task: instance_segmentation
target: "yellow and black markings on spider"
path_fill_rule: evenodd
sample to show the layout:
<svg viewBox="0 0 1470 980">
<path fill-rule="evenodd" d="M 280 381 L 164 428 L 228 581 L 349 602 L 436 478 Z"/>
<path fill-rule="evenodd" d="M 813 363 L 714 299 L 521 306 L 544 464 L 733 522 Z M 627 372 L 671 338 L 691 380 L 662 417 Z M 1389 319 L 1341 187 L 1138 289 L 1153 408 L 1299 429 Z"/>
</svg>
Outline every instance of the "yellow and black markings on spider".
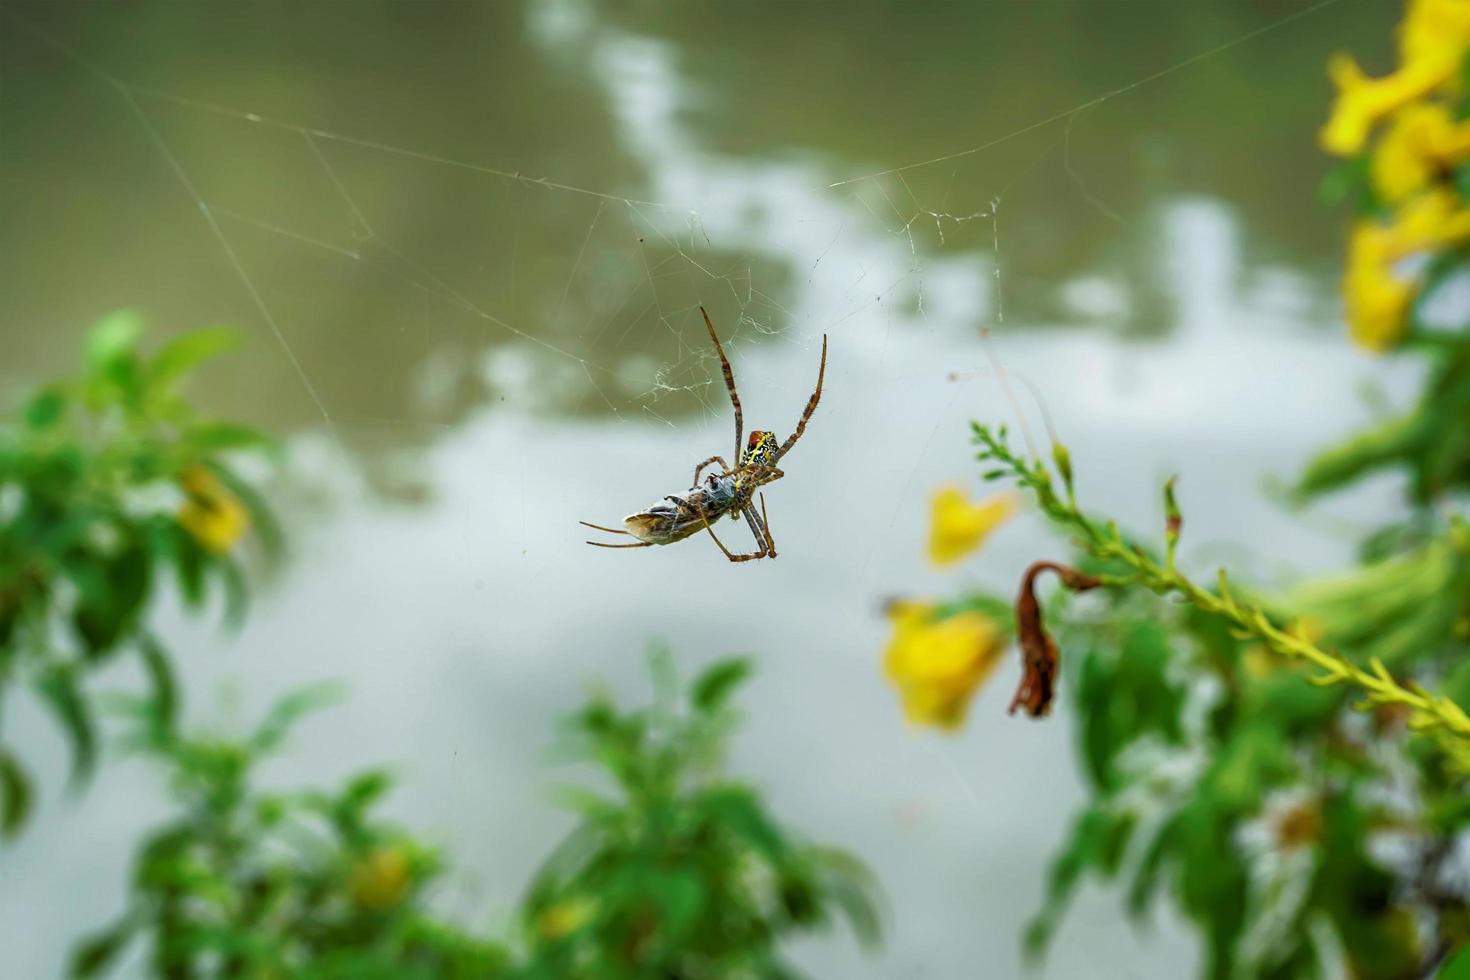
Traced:
<svg viewBox="0 0 1470 980">
<path fill-rule="evenodd" d="M 701 305 L 700 310 L 721 363 L 722 371 L 733 409 L 735 428 L 735 456 L 738 464 L 732 469 L 720 455 L 711 456 L 695 467 L 691 488 L 681 493 L 668 495 L 647 509 L 625 517 L 622 530 L 581 522 L 585 526 L 605 532 L 637 538 L 634 543 L 616 544 L 588 541 L 591 545 L 608 548 L 637 548 L 674 543 L 705 529 L 729 561 L 738 562 L 778 556 L 766 515 L 764 496 L 759 493 L 760 509 L 755 508 L 754 499 L 761 487 L 785 476 L 777 465 L 799 440 L 821 397 L 825 371 L 828 338 L 824 335 L 817 384 L 803 411 L 792 436 L 780 443 L 772 431 L 753 430 L 743 449 L 743 410 L 730 365 L 708 314 Z M 712 525 L 727 514 L 737 521 L 743 517 L 756 540 L 756 551 L 742 554 L 731 553 L 715 534 Z M 717 463 L 720 471 L 701 478 L 705 470 Z"/>
</svg>

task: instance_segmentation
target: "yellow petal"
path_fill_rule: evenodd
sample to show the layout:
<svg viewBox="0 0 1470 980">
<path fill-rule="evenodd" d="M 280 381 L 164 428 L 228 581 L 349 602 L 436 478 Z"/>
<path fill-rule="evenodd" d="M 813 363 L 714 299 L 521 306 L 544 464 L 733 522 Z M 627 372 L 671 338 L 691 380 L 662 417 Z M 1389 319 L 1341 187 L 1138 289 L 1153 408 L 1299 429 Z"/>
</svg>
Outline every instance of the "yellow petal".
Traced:
<svg viewBox="0 0 1470 980">
<path fill-rule="evenodd" d="M 1390 259 L 1395 260 L 1423 251 L 1460 243 L 1470 238 L 1470 209 L 1465 208 L 1451 189 L 1441 187 L 1420 194 L 1403 206 L 1388 227 L 1388 236 L 1385 247 Z"/>
<path fill-rule="evenodd" d="M 356 904 L 370 909 L 383 910 L 395 905 L 406 893 L 412 880 L 412 870 L 410 861 L 401 848 L 390 846 L 377 849 L 369 854 L 352 869 L 348 884 L 349 894 Z"/>
<path fill-rule="evenodd" d="M 1319 134 L 1319 142 L 1325 151 L 1341 156 L 1353 156 L 1362 150 L 1373 126 L 1393 111 L 1427 94 L 1445 83 L 1458 69 L 1458 61 L 1424 59 L 1408 64 L 1391 74 L 1377 79 L 1367 78 L 1349 55 L 1336 54 L 1329 61 L 1329 73 L 1339 91 L 1328 121 Z"/>
<path fill-rule="evenodd" d="M 1009 517 L 1016 509 L 1015 497 L 1010 494 L 999 494 L 972 505 L 959 487 L 947 486 L 936 492 L 932 498 L 931 525 L 928 551 L 932 562 L 942 566 L 956 562 L 980 546 L 993 529 Z"/>
<path fill-rule="evenodd" d="M 1416 291 L 1413 283 L 1401 279 L 1394 273 L 1388 231 L 1372 222 L 1361 222 L 1350 236 L 1349 255 L 1343 280 L 1343 293 L 1350 335 L 1362 348 L 1382 353 L 1395 345 L 1406 329 L 1408 312 Z"/>
<path fill-rule="evenodd" d="M 903 604 L 892 611 L 895 633 L 885 653 L 885 673 L 899 691 L 906 717 L 913 723 L 954 730 L 962 724 L 971 699 L 984 681 L 995 671 L 1004 648 L 1004 634 L 992 620 L 977 611 L 965 611 L 935 621 L 932 607 L 919 604 Z"/>
<path fill-rule="evenodd" d="M 1470 0 L 1409 0 L 1403 20 L 1398 30 L 1401 62 L 1406 65 L 1418 63 L 1449 63 L 1457 71 L 1470 44 Z"/>
<path fill-rule="evenodd" d="M 177 520 L 203 548 L 215 554 L 227 554 L 248 530 L 250 523 L 248 512 L 238 499 L 225 488 L 212 473 L 202 466 L 190 466 L 180 473 L 178 481 L 187 496 L 177 515 Z"/>
<path fill-rule="evenodd" d="M 1451 190 L 1441 187 L 1419 193 L 1402 206 L 1389 224 L 1366 220 L 1357 223 L 1350 234 L 1348 256 L 1342 286 L 1350 333 L 1354 340 L 1369 350 L 1380 352 L 1395 346 L 1406 330 L 1410 307 L 1418 292 L 1417 282 L 1400 274 L 1395 264 L 1410 256 L 1470 241 L 1470 208 L 1465 208 Z"/>
<path fill-rule="evenodd" d="M 1400 202 L 1425 187 L 1435 176 L 1442 164 L 1435 149 L 1454 128 L 1448 112 L 1440 105 L 1409 105 L 1395 114 L 1390 125 L 1373 151 L 1370 170 L 1374 185 L 1380 198 L 1389 203 Z"/>
<path fill-rule="evenodd" d="M 596 900 L 585 897 L 572 897 L 558 902 L 548 907 L 536 919 L 536 929 L 543 939 L 554 942 L 574 932 L 590 921 L 597 909 Z"/>
</svg>

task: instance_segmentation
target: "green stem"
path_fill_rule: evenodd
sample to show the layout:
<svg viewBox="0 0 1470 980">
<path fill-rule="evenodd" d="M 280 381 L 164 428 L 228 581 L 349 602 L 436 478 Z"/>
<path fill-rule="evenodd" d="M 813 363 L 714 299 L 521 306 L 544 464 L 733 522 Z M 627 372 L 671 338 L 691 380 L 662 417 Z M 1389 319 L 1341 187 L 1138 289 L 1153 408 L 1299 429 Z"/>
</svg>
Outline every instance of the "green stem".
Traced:
<svg viewBox="0 0 1470 980">
<path fill-rule="evenodd" d="M 1397 704 L 1409 709 L 1411 728 L 1435 735 L 1457 764 L 1470 772 L 1470 716 L 1456 703 L 1410 682 L 1405 686 L 1394 679 L 1376 656 L 1365 670 L 1340 654 L 1323 649 L 1298 633 L 1277 625 L 1259 606 L 1237 600 L 1230 592 L 1227 574 L 1222 567 L 1215 591 L 1203 588 L 1176 568 L 1174 558 L 1180 522 L 1171 479 L 1165 489 L 1167 523 L 1167 559 L 1162 565 L 1142 549 L 1124 540 L 1114 521 L 1101 526 L 1080 511 L 1070 493 L 1067 501 L 1058 496 L 1042 463 L 1016 456 L 1006 443 L 1003 428 L 998 435 L 977 423 L 973 429 L 982 448 L 980 458 L 1000 465 L 1023 486 L 1031 490 L 1044 513 L 1056 523 L 1081 534 L 1083 548 L 1096 558 L 1119 561 L 1128 567 L 1130 575 L 1104 577 L 1105 584 L 1112 587 L 1139 585 L 1162 596 L 1179 595 L 1203 612 L 1224 619 L 1241 632 L 1257 638 L 1278 653 L 1310 662 L 1324 673 L 1309 679 L 1319 685 L 1352 684 L 1366 693 L 1366 706 Z"/>
</svg>

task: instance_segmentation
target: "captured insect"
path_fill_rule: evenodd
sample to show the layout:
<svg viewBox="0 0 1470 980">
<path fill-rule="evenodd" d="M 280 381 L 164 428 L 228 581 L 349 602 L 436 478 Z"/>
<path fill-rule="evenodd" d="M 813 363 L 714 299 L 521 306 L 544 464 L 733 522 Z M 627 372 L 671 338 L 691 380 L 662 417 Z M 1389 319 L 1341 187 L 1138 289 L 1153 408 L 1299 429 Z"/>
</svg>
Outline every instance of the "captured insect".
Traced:
<svg viewBox="0 0 1470 980">
<path fill-rule="evenodd" d="M 668 495 L 646 510 L 625 517 L 623 531 L 581 521 L 582 525 L 609 533 L 634 537 L 637 542 L 621 544 L 587 541 L 591 545 L 610 548 L 634 548 L 673 543 L 705 529 L 723 553 L 732 563 L 778 556 L 767 518 L 763 493 L 759 494 L 760 508 L 758 513 L 752 501 L 761 487 L 785 476 L 777 465 L 799 440 L 821 397 L 828 345 L 825 333 L 816 386 L 803 411 L 793 434 L 779 444 L 773 431 L 753 430 L 742 452 L 743 412 L 730 364 L 707 312 L 699 307 L 720 362 L 734 412 L 736 465 L 733 469 L 717 454 L 696 466 L 691 487 L 682 494 Z M 732 554 L 715 534 L 712 525 L 727 514 L 737 521 L 743 517 L 757 542 L 755 552 Z M 717 463 L 721 472 L 700 479 L 706 469 Z"/>
<path fill-rule="evenodd" d="M 681 494 L 667 496 L 647 509 L 624 518 L 624 531 L 581 522 L 585 526 L 610 533 L 628 535 L 638 538 L 638 543 L 618 544 L 587 542 L 596 546 L 612 548 L 631 548 L 674 543 L 700 531 L 729 512 L 736 495 L 735 478 L 731 475 L 710 474 L 703 485 L 697 485 Z"/>
</svg>

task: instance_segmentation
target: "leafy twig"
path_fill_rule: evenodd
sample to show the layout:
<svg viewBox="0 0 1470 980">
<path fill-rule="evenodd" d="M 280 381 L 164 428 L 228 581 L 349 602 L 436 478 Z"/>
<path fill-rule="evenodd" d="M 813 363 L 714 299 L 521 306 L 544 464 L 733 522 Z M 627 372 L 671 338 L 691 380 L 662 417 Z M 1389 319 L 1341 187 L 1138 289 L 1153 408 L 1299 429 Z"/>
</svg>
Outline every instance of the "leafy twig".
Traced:
<svg viewBox="0 0 1470 980">
<path fill-rule="evenodd" d="M 1120 562 L 1128 568 L 1127 574 L 1102 576 L 1103 584 L 1114 587 L 1140 585 L 1160 595 L 1178 595 L 1205 613 L 1222 618 L 1244 633 L 1254 636 L 1276 652 L 1311 663 L 1323 672 L 1309 679 L 1319 685 L 1353 684 L 1364 693 L 1363 709 L 1393 704 L 1408 709 L 1410 728 L 1433 735 L 1459 769 L 1470 772 L 1470 716 L 1450 698 L 1434 694 L 1411 681 L 1404 685 L 1395 680 L 1378 657 L 1370 658 L 1367 670 L 1337 653 L 1323 649 L 1299 633 L 1276 624 L 1259 606 L 1236 599 L 1231 593 L 1226 570 L 1220 569 L 1215 590 L 1204 588 L 1177 569 L 1174 559 L 1182 518 L 1173 494 L 1174 480 L 1165 485 L 1166 533 L 1166 561 L 1161 563 L 1137 545 L 1125 541 L 1113 520 L 1102 523 L 1084 514 L 1076 505 L 1070 466 L 1060 467 L 1066 492 L 1065 500 L 1054 490 L 1051 474 L 1041 461 L 1017 456 L 1009 447 L 1003 427 L 995 432 L 977 422 L 973 427 L 981 459 L 997 466 L 985 474 L 987 479 L 1010 477 L 1032 492 L 1043 512 L 1055 523 L 1079 534 L 1081 546 L 1095 558 Z M 1067 460 L 1064 448 L 1054 455 Z"/>
</svg>

